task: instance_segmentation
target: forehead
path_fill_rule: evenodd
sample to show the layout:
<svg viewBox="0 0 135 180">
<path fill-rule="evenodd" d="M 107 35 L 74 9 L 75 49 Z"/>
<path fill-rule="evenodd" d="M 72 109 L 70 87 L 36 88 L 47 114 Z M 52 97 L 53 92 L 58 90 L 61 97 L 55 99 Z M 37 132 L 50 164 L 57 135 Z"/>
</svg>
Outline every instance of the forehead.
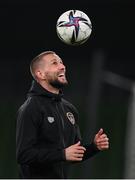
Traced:
<svg viewBox="0 0 135 180">
<path fill-rule="evenodd" d="M 49 55 L 45 55 L 43 58 L 43 60 L 47 63 L 49 63 L 53 61 L 53 60 L 58 61 L 62 61 L 62 59 L 56 54 L 47 54 Z"/>
</svg>

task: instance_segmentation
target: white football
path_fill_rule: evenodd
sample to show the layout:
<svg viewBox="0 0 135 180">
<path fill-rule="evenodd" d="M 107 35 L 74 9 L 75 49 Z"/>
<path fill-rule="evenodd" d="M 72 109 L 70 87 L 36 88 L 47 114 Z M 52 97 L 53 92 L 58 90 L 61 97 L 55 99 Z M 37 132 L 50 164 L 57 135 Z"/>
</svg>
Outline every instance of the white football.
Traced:
<svg viewBox="0 0 135 180">
<path fill-rule="evenodd" d="M 59 38 L 65 43 L 69 45 L 78 45 L 82 44 L 87 41 L 91 34 L 92 30 L 92 26 L 90 18 L 83 12 L 79 10 L 70 10 L 65 12 L 58 18 L 56 26 L 56 31 Z"/>
</svg>

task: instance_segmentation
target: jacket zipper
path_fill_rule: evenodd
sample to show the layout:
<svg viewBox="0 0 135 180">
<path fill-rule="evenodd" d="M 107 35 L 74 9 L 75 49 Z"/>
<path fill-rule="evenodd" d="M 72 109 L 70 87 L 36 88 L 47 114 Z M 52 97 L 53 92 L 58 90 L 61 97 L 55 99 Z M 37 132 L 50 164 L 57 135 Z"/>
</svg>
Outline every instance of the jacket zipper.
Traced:
<svg viewBox="0 0 135 180">
<path fill-rule="evenodd" d="M 58 117 L 59 116 L 61 120 L 62 130 L 62 138 L 61 136 L 62 140 L 62 141 L 64 149 L 65 149 L 66 146 L 65 145 L 64 132 L 64 127 L 65 129 L 64 122 L 64 121 L 60 111 L 58 107 L 58 105 L 56 102 L 56 108 L 58 113 Z M 61 161 L 62 174 L 63 180 L 64 178 L 64 173 L 63 164 Z M 61 126 L 60 125 L 60 127 L 61 127 Z M 61 129 L 60 130 L 61 132 Z"/>
<path fill-rule="evenodd" d="M 64 133 L 64 127 L 65 129 L 63 117 L 61 116 L 61 112 L 59 110 L 57 103 L 56 104 L 56 108 L 59 116 L 61 120 L 62 130 L 62 136 L 63 134 L 62 139 L 63 146 L 65 149 L 66 145 L 65 147 Z"/>
</svg>

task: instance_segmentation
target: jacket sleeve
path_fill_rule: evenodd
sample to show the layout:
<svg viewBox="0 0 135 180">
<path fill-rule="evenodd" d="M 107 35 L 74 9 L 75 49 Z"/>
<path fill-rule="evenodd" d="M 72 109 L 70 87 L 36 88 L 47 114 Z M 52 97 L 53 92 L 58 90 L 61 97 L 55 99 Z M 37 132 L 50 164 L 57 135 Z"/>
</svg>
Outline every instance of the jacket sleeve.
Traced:
<svg viewBox="0 0 135 180">
<path fill-rule="evenodd" d="M 41 114 L 35 107 L 31 106 L 27 106 L 23 105 L 19 110 L 18 113 L 16 129 L 16 154 L 17 162 L 21 164 L 28 164 L 47 163 L 51 162 L 64 161 L 65 159 L 64 150 L 62 149 L 48 149 L 47 147 L 45 148 L 38 148 L 37 146 L 38 138 L 37 140 L 38 126 L 39 125 L 38 123 L 41 119 Z"/>
<path fill-rule="evenodd" d="M 98 153 L 99 152 L 101 151 L 97 149 L 96 145 L 92 142 L 93 143 L 88 144 L 84 144 L 82 143 L 82 147 L 83 145 L 86 149 L 85 153 L 84 154 L 83 161 L 88 159 L 92 157 Z M 83 141 L 81 136 L 80 129 L 78 123 L 79 119 L 78 121 L 79 117 L 77 109 L 74 108 L 74 112 L 76 113 L 76 125 L 75 123 L 76 129 L 76 134 L 75 143 L 79 141 L 81 142 Z"/>
<path fill-rule="evenodd" d="M 96 145 L 92 142 L 93 143 L 87 144 L 82 144 L 82 147 L 83 145 L 86 149 L 85 153 L 84 154 L 83 161 L 88 159 L 92 157 L 98 153 L 99 152 L 101 151 L 97 149 Z M 76 142 L 81 141 L 82 143 L 82 140 L 80 130 L 78 125 L 76 125 L 76 134 L 77 132 L 76 137 Z"/>
<path fill-rule="evenodd" d="M 100 152 L 100 149 L 99 151 L 94 143 L 92 143 L 88 145 L 83 145 L 86 149 L 85 153 L 84 154 L 83 161 L 88 159 L 92 157 L 98 153 Z"/>
</svg>

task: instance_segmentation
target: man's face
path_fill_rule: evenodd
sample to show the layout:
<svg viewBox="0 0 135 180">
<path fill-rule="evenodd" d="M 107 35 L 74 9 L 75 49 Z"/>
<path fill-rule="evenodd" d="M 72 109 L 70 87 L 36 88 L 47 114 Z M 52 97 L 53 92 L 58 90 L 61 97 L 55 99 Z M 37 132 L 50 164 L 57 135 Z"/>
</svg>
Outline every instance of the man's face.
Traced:
<svg viewBox="0 0 135 180">
<path fill-rule="evenodd" d="M 43 58 L 43 65 L 42 63 L 41 71 L 43 75 L 43 77 L 47 84 L 59 89 L 68 84 L 65 74 L 66 70 L 64 65 L 62 61 L 58 55 L 54 54 L 49 54 L 44 57 Z"/>
</svg>

